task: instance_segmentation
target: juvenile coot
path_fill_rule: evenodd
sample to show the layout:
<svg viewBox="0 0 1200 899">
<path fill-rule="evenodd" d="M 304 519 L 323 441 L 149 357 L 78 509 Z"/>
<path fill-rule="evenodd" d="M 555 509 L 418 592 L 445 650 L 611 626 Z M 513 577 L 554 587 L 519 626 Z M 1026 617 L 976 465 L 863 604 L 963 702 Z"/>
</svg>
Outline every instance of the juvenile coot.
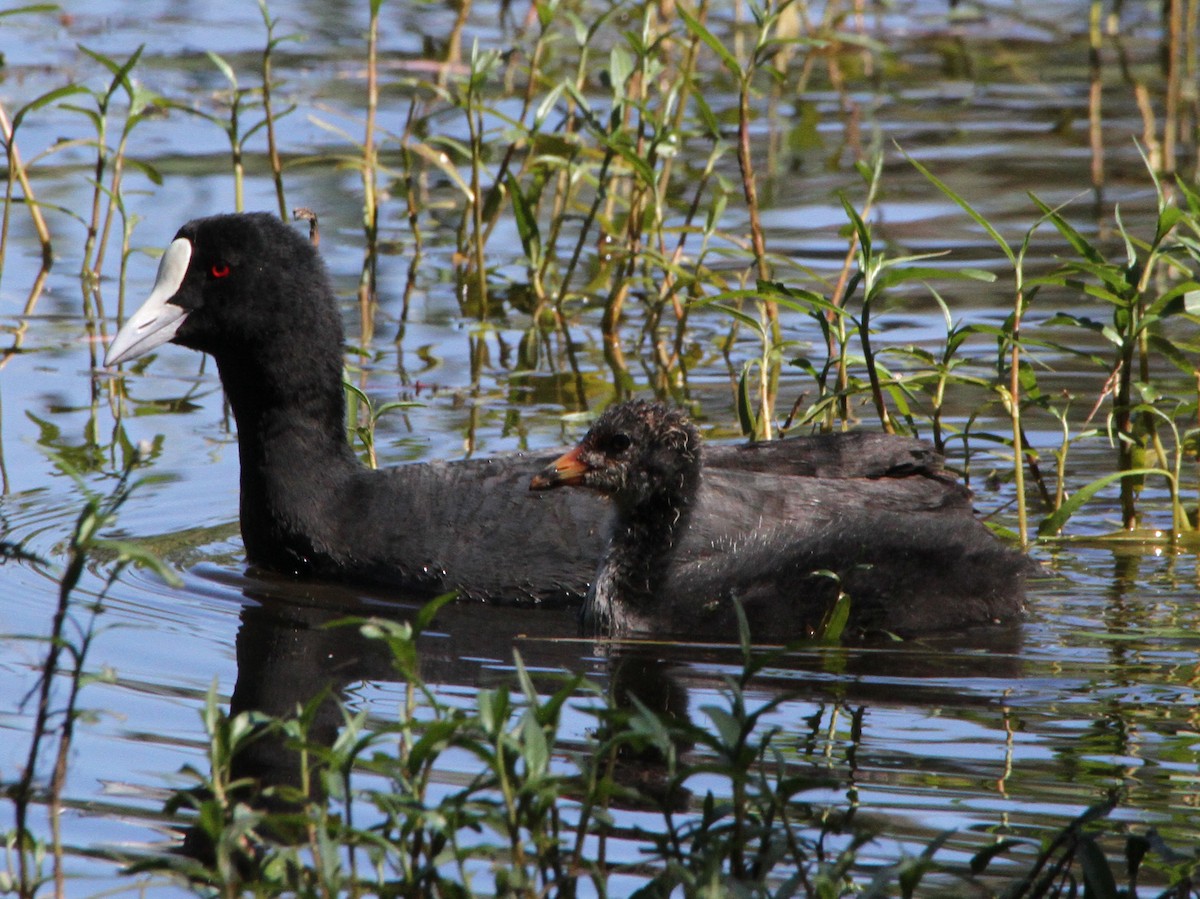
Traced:
<svg viewBox="0 0 1200 899">
<path fill-rule="evenodd" d="M 582 620 L 586 633 L 737 639 L 736 598 L 743 606 L 754 638 L 764 642 L 812 635 L 842 589 L 850 596 L 850 627 L 857 631 L 883 630 L 909 634 L 1010 620 L 1021 615 L 1027 558 L 1003 546 L 974 516 L 931 510 L 862 507 L 850 489 L 841 503 L 813 503 L 812 516 L 799 527 L 789 523 L 761 530 L 708 559 L 685 561 L 678 557 L 709 473 L 702 469 L 699 433 L 680 411 L 640 400 L 611 406 L 598 419 L 580 444 L 532 478 L 531 490 L 580 485 L 610 497 L 616 511 L 609 543 L 584 606 Z"/>
<path fill-rule="evenodd" d="M 273 216 L 263 213 L 202 218 L 183 225 L 163 256 L 151 295 L 118 331 L 105 358 L 110 366 L 141 356 L 168 341 L 212 355 L 238 425 L 241 474 L 240 519 L 248 562 L 263 568 L 321 578 L 380 582 L 429 593 L 453 589 L 468 597 L 515 601 L 582 598 L 606 544 L 608 508 L 580 491 L 563 502 L 527 491 L 528 476 L 553 456 L 514 455 L 451 463 L 416 464 L 378 471 L 362 466 L 346 441 L 342 322 L 327 273 L 317 252 L 300 232 Z M 819 509 L 852 503 L 865 508 L 934 511 L 965 519 L 971 515 L 968 493 L 940 470 L 940 458 L 922 441 L 885 435 L 851 434 L 773 441 L 752 448 L 714 447 L 708 452 L 703 486 L 691 504 L 691 522 L 673 557 L 680 560 L 712 555 L 770 522 L 803 530 Z"/>
</svg>

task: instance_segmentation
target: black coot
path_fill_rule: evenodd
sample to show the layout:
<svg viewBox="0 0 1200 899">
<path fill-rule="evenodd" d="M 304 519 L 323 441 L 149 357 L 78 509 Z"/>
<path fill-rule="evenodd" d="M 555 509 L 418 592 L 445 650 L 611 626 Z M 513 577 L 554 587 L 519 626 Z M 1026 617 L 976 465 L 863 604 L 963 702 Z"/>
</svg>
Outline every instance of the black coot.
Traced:
<svg viewBox="0 0 1200 899">
<path fill-rule="evenodd" d="M 842 589 L 850 596 L 850 627 L 857 631 L 884 630 L 908 634 L 1011 620 L 1021 616 L 1027 558 L 1003 546 L 978 520 L 958 508 L 931 510 L 859 503 L 860 482 L 845 479 L 840 502 L 813 502 L 812 515 L 802 522 L 778 522 L 728 546 L 716 557 L 688 562 L 679 557 L 710 472 L 702 468 L 700 435 L 680 410 L 640 400 L 612 406 L 601 415 L 581 443 L 532 479 L 532 490 L 581 485 L 611 498 L 616 512 L 610 539 L 582 613 L 585 633 L 670 636 L 734 640 L 738 633 L 734 598 L 741 602 L 756 641 L 776 641 L 812 635 Z M 784 489 L 804 489 L 806 481 L 798 479 Z M 893 481 L 863 482 L 893 487 Z M 830 483 L 809 479 L 808 485 Z"/>
<path fill-rule="evenodd" d="M 453 589 L 468 597 L 515 602 L 583 598 L 607 541 L 609 509 L 583 491 L 561 501 L 525 490 L 529 476 L 557 454 L 507 456 L 460 462 L 407 465 L 378 472 L 361 465 L 346 441 L 342 322 L 327 273 L 317 252 L 299 231 L 267 213 L 200 218 L 183 226 L 164 254 L 151 295 L 116 334 L 105 360 L 111 366 L 140 356 L 169 341 L 212 355 L 238 425 L 241 471 L 240 524 L 249 562 L 263 568 L 329 579 L 379 582 L 430 593 Z M 925 510 L 970 517 L 969 494 L 942 471 L 940 458 L 922 441 L 874 434 L 849 434 L 774 441 L 754 447 L 714 447 L 708 453 L 703 486 L 691 505 L 691 522 L 673 557 L 680 561 L 715 554 L 767 524 L 805 529 L 822 508 L 851 504 L 881 510 Z"/>
</svg>

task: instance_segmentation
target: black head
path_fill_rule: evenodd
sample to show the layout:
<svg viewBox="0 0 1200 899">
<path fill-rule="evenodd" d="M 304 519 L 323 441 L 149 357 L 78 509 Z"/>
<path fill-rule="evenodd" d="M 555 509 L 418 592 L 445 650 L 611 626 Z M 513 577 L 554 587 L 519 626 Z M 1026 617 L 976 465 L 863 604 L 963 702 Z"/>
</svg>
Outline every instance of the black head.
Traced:
<svg viewBox="0 0 1200 899">
<path fill-rule="evenodd" d="M 584 486 L 613 497 L 621 507 L 635 508 L 663 497 L 684 496 L 693 489 L 700 467 L 700 436 L 682 411 L 656 403 L 638 400 L 610 406 L 597 420 L 579 445 L 558 459 L 532 480 L 530 489 L 547 489 L 558 486 Z"/>
<path fill-rule="evenodd" d="M 209 353 L 217 357 L 257 353 L 265 342 L 304 333 L 310 346 L 313 339 L 330 340 L 341 350 L 341 324 L 323 263 L 307 239 L 297 230 L 269 213 L 212 216 L 184 224 L 163 256 L 151 295 L 121 328 L 109 348 L 105 363 L 112 365 L 140 356 L 168 341 Z"/>
</svg>

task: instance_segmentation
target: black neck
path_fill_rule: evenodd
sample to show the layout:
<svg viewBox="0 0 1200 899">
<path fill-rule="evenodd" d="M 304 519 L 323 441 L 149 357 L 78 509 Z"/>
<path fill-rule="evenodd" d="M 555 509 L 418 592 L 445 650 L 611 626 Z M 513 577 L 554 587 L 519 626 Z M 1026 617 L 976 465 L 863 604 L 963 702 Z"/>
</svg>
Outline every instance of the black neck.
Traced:
<svg viewBox="0 0 1200 899">
<path fill-rule="evenodd" d="M 597 587 L 612 591 L 622 602 L 637 606 L 647 606 L 654 602 L 665 582 L 678 544 L 688 525 L 699 479 L 698 469 L 684 480 L 631 507 L 625 508 L 619 505 L 612 537 L 597 579 Z"/>
<path fill-rule="evenodd" d="M 217 358 L 217 364 L 238 428 L 241 481 L 241 527 L 249 561 L 275 568 L 306 570 L 314 558 L 330 551 L 322 535 L 322 510 L 336 503 L 347 478 L 362 468 L 346 440 L 345 425 L 346 408 L 339 352 L 322 360 L 314 358 L 283 372 L 257 363 L 257 358 Z"/>
</svg>

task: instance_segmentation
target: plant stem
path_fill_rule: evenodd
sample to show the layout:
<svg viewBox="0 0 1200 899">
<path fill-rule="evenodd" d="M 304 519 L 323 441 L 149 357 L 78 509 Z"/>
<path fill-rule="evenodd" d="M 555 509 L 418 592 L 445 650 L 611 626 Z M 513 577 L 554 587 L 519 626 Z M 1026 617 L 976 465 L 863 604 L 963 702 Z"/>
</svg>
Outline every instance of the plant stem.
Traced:
<svg viewBox="0 0 1200 899">
<path fill-rule="evenodd" d="M 269 165 L 272 171 L 280 217 L 286 220 L 288 216 L 282 177 L 282 166 L 275 133 L 275 119 L 272 107 L 272 54 L 274 45 L 273 32 L 275 23 L 271 20 L 265 0 L 260 0 L 260 5 L 267 31 L 267 42 L 264 48 L 262 58 L 262 100 L 264 113 Z"/>
<path fill-rule="evenodd" d="M 473 86 L 467 102 L 467 115 L 471 146 L 471 172 L 472 260 L 480 321 L 488 317 L 488 292 L 486 263 L 484 251 L 485 244 L 481 171 L 483 167 L 482 158 L 484 152 L 483 139 L 483 118 L 481 109 L 477 111 L 474 106 L 475 94 Z"/>
<path fill-rule="evenodd" d="M 2 222 L 0 226 L 0 272 L 2 274 L 5 250 L 7 243 L 14 178 L 20 185 L 26 207 L 29 212 L 41 245 L 43 266 L 48 270 L 53 262 L 51 236 L 33 192 L 15 140 L 15 130 L 10 121 L 2 102 L 0 102 L 0 133 L 3 137 L 7 155 L 8 176 Z"/>
<path fill-rule="evenodd" d="M 1014 458 L 1013 476 L 1017 510 L 1017 530 L 1021 546 L 1026 548 L 1029 544 L 1027 503 L 1025 492 L 1025 460 L 1026 456 L 1021 419 L 1021 400 L 1022 392 L 1020 376 L 1021 352 L 1020 340 L 1022 319 L 1025 307 L 1023 268 L 1023 258 L 1019 258 L 1015 271 L 1016 280 L 1012 329 L 1009 336 L 1010 344 L 1008 399 Z"/>
<path fill-rule="evenodd" d="M 360 339 L 363 347 L 369 346 L 373 337 L 373 309 L 377 293 L 378 231 L 376 122 L 378 103 L 378 50 L 379 16 L 382 0 L 371 0 L 367 48 L 367 104 L 362 167 L 363 198 L 364 256 L 358 287 L 358 297 L 360 317 Z"/>
</svg>

